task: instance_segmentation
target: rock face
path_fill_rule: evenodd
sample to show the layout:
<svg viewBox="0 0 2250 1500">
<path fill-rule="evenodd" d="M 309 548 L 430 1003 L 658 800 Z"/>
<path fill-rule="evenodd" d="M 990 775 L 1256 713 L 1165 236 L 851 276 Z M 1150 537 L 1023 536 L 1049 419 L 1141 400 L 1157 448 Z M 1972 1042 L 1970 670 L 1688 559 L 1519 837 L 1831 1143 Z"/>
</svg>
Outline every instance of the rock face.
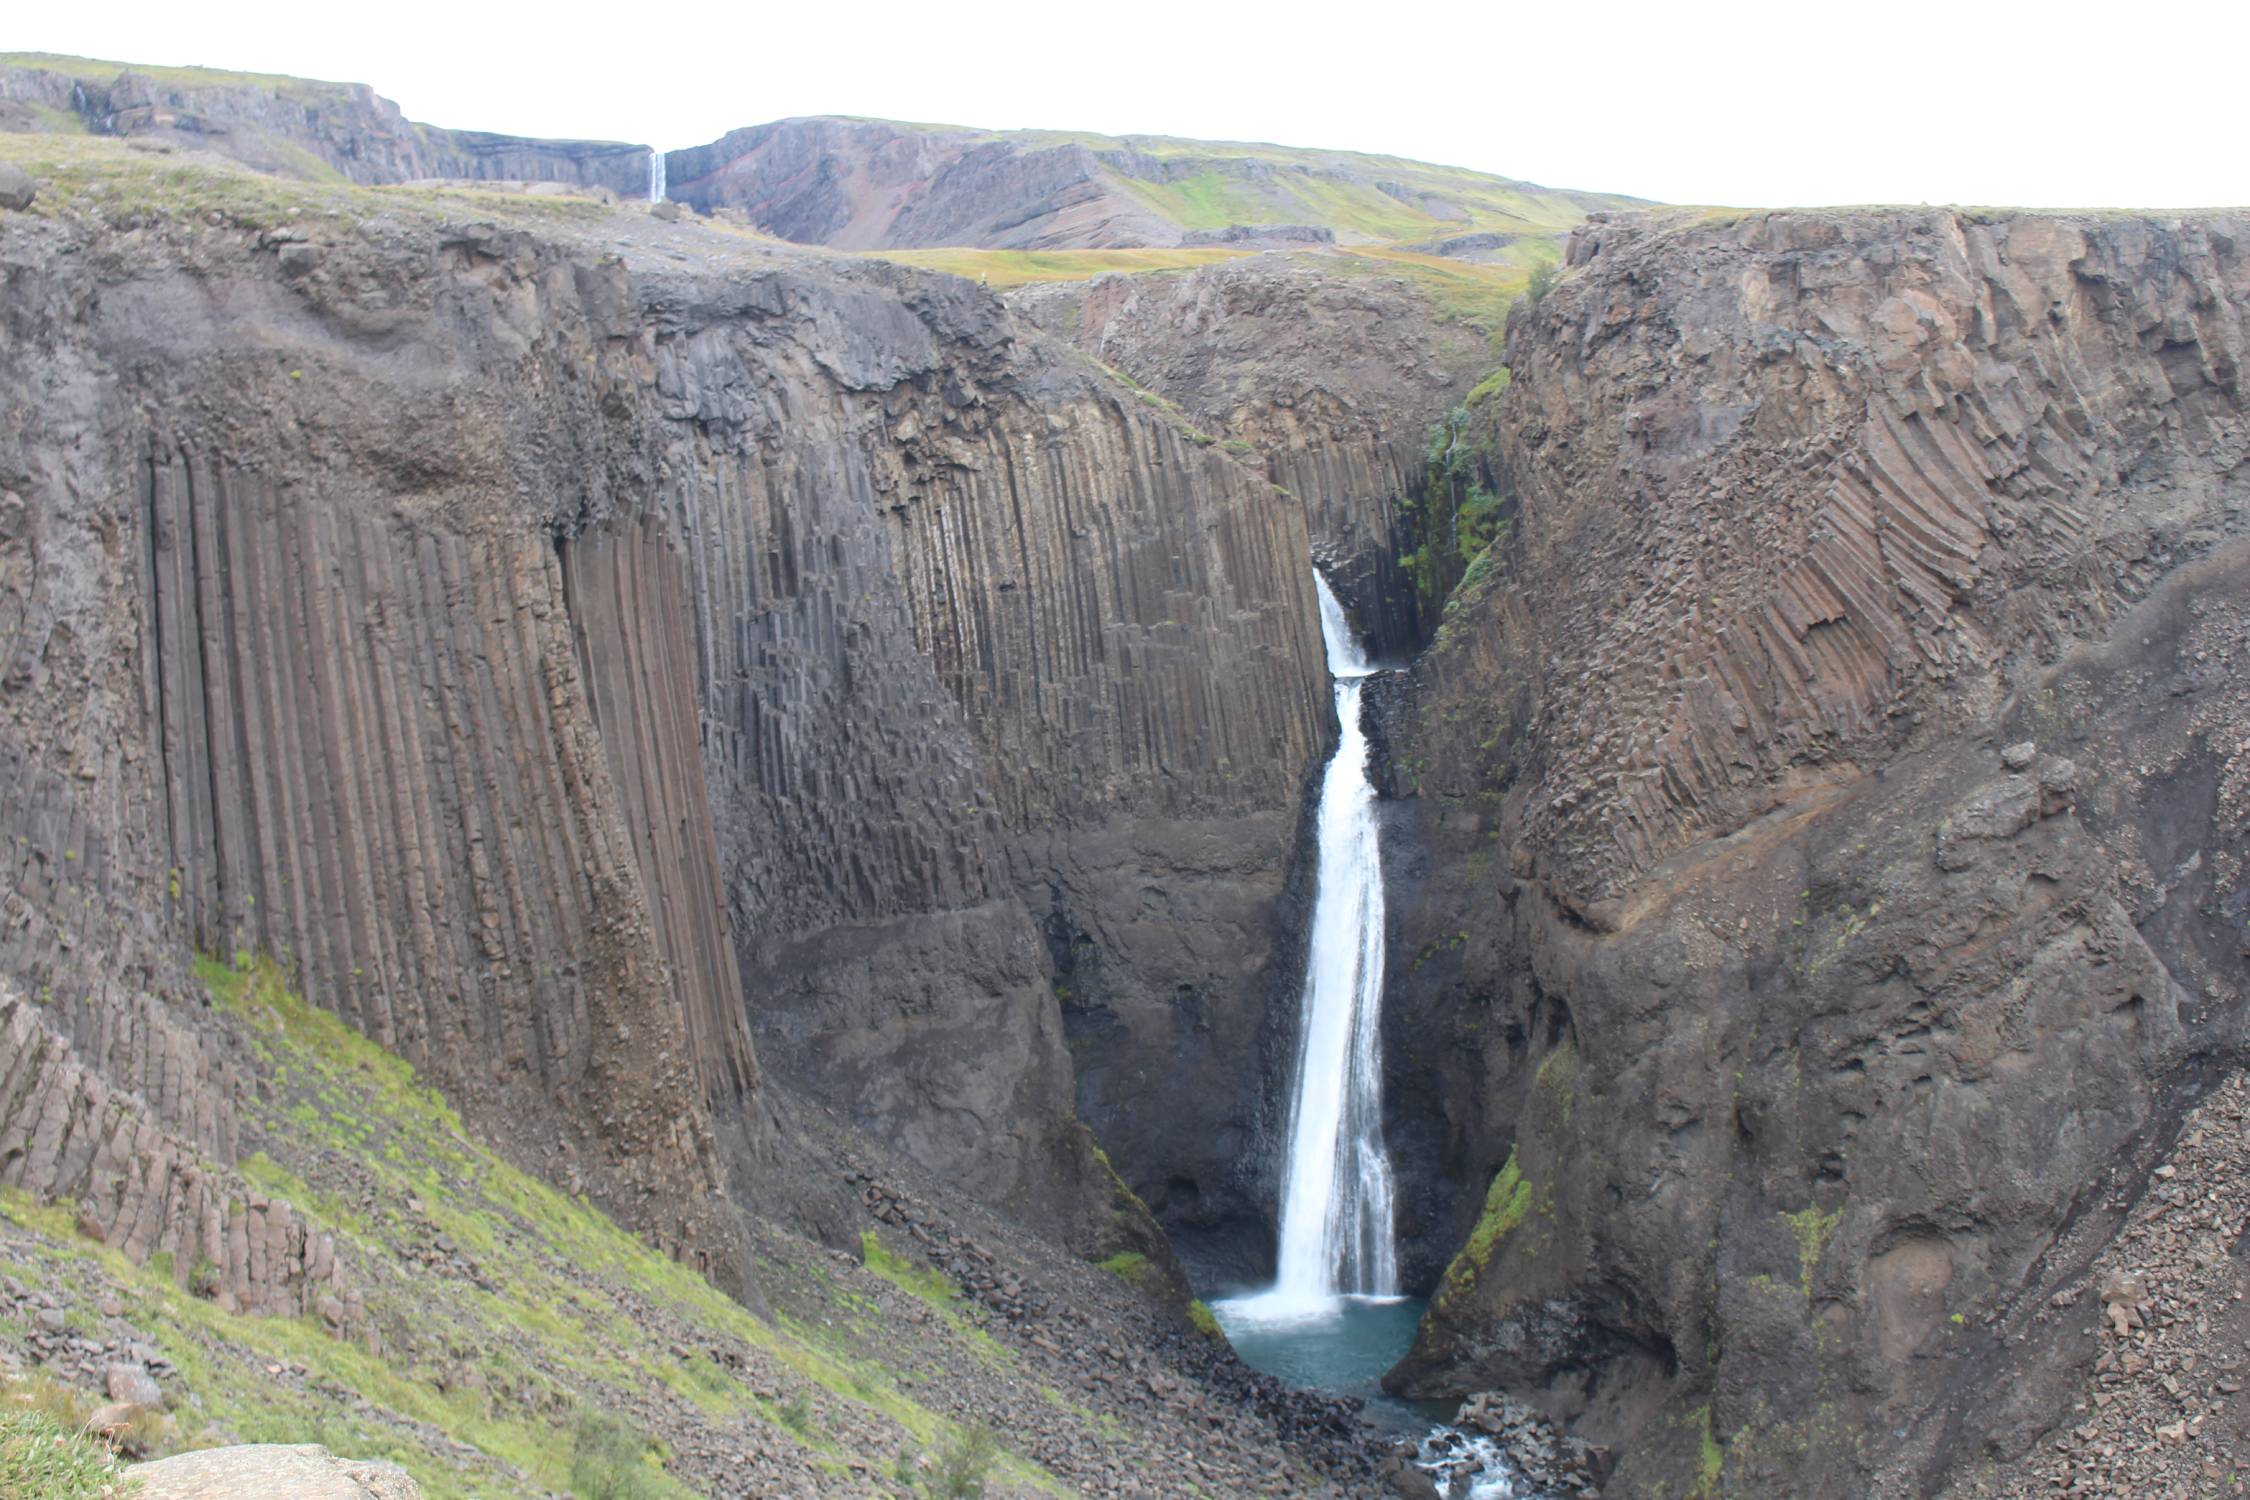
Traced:
<svg viewBox="0 0 2250 1500">
<path fill-rule="evenodd" d="M 1448 1101 L 1422 1129 L 1462 1176 L 1405 1211 L 1461 1243 L 1395 1388 L 1429 1394 L 1505 1385 L 1619 1449 L 1618 1485 L 1832 1496 L 1927 1493 L 1969 1454 L 2017 1454 L 2059 1416 L 2086 1342 L 2011 1338 L 2115 1230 L 2189 1099 L 2243 1055 L 2250 682 L 2242 321 L 2250 296 L 2242 223 L 1906 213 L 1596 221 L 1573 241 L 1570 276 L 1513 327 L 1493 438 L 1517 489 L 1514 533 L 1388 711 L 1401 843 L 1392 1094 Z"/>
<path fill-rule="evenodd" d="M 1173 244 L 1179 234 L 1158 215 L 1107 185 L 1093 152 L 1076 143 L 1026 150 L 966 133 L 936 132 L 872 121 L 816 117 L 781 121 L 733 132 L 704 147 L 668 154 L 667 171 L 672 196 L 704 210 L 739 208 L 758 226 L 788 239 L 854 249 L 973 244 L 1004 248 Z"/>
<path fill-rule="evenodd" d="M 1026 286 L 1009 297 L 1023 315 L 1177 404 L 1198 424 L 1256 452 L 1272 479 L 1304 504 L 1317 555 L 1340 596 L 1381 654 L 1401 661 L 1418 649 L 1435 622 L 1424 622 L 1400 559 L 1418 545 L 1412 503 L 1424 484 L 1423 449 L 1429 430 L 1489 373 L 1495 355 L 1478 327 L 1452 316 L 1413 280 L 1370 272 L 1339 276 L 1323 256 L 1275 254 L 1158 275 L 1105 274 L 1087 282 Z"/>
<path fill-rule="evenodd" d="M 299 178 L 334 174 L 357 183 L 378 184 L 433 178 L 543 182 L 604 189 L 626 197 L 644 196 L 649 178 L 650 148 L 614 142 L 539 140 L 484 132 L 448 130 L 407 121 L 396 105 L 366 86 L 195 69 L 163 69 L 163 78 L 123 65 L 22 53 L 0 63 L 0 131 L 73 130 L 211 150 L 262 170 Z"/>
<path fill-rule="evenodd" d="M 193 1184 L 229 1166 L 234 1075 L 199 1050 L 189 952 L 272 954 L 307 996 L 411 1059 L 488 1138 L 714 1272 L 738 1273 L 737 1211 L 788 1208 L 759 1061 L 936 1171 L 1077 1245 L 1160 1249 L 1078 1125 L 1049 949 L 1058 919 L 1107 932 L 1148 883 L 1138 863 L 1216 817 L 1263 817 L 1277 866 L 1327 729 L 1303 512 L 1256 473 L 1014 322 L 992 297 L 956 279 L 768 251 L 692 225 L 588 222 L 567 242 L 447 219 L 442 202 L 386 199 L 366 225 L 166 222 L 133 239 L 89 221 L 10 221 L 0 327 L 8 383 L 0 445 L 0 752 L 14 865 L 0 969 L 55 1009 L 10 1011 L 13 1054 L 74 1083 L 0 1091 L 0 1126 L 33 1139 L 10 1179 L 59 1194 L 90 1178 L 103 1233 L 187 1266 L 203 1229 Z M 1223 898 L 1226 857 L 1161 900 L 1212 897 L 1205 950 L 1276 918 Z M 101 1087 L 140 1088 L 153 1119 L 115 1134 Z M 718 270 L 658 274 L 684 253 Z"/>
<path fill-rule="evenodd" d="M 1208 1283 L 1252 1282 L 1267 1275 L 1275 1192 L 1266 1175 L 1289 1091 L 1311 871 L 1291 863 L 1308 845 L 1296 802 L 1268 790 L 1205 805 L 1203 816 L 1153 823 L 1144 818 L 1097 838 L 1045 839 L 1028 893 L 1055 958 L 1076 1071 L 1078 1109 Z M 1415 547 L 1411 498 L 1420 489 L 1423 434 L 1482 376 L 1492 356 L 1483 336 L 1445 318 L 1411 283 L 1379 276 L 1334 276 L 1314 257 L 1269 255 L 1177 273 L 1025 287 L 1009 294 L 1012 309 L 1172 402 L 1292 495 L 1302 508 L 1313 552 L 1381 653 L 1402 660 L 1419 645 L 1420 616 L 1399 558 Z M 1148 1109 L 1149 1090 L 1162 1087 L 1167 1107 Z"/>
</svg>

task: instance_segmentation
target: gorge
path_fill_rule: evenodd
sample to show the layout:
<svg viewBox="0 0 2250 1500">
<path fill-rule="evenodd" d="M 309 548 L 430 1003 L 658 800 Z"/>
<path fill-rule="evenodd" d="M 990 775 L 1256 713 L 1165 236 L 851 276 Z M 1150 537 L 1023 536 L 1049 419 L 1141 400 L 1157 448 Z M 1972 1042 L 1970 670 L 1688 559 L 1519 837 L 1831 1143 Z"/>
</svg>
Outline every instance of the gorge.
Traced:
<svg viewBox="0 0 2250 1500">
<path fill-rule="evenodd" d="M 1521 1493 L 1689 1497 L 2225 1494 L 2250 1440 L 2245 964 L 2250 962 L 2250 402 L 2241 385 L 2250 266 L 2241 214 L 1675 209 L 1350 153 L 821 119 L 774 122 L 683 152 L 422 127 L 365 87 L 14 55 L 0 64 L 0 1074 L 0 1394 L 109 1424 L 135 1454 L 266 1440 L 400 1461 L 429 1495 L 595 1493 L 608 1457 L 678 1494 L 997 1494 L 1431 1496 L 1399 1430 L 1452 1415 Z M 1260 1331 L 1348 1311 L 1368 1369 L 1287 1382 L 1244 1367 Z"/>
</svg>

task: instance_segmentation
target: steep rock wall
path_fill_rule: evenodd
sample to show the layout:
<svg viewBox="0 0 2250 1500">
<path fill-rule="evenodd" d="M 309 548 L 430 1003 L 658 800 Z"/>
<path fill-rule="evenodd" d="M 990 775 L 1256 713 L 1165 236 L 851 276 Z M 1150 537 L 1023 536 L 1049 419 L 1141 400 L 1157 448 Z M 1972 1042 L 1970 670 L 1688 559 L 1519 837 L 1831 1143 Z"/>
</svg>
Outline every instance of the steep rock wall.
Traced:
<svg viewBox="0 0 2250 1500">
<path fill-rule="evenodd" d="M 768 1132 L 746 1093 L 753 1076 L 735 974 L 693 939 L 719 921 L 698 753 L 679 725 L 604 739 L 573 650 L 561 565 L 540 523 L 597 481 L 599 424 L 574 432 L 581 468 L 542 469 L 535 452 L 570 427 L 572 400 L 506 408 L 490 364 L 535 364 L 511 316 L 555 346 L 591 342 L 578 284 L 562 262 L 509 306 L 479 269 L 499 264 L 442 237 L 333 234 L 312 270 L 281 271 L 275 242 L 231 229 L 180 226 L 124 253 L 92 232 L 28 222 L 10 226 L 13 458 L 5 481 L 32 537 L 15 590 L 23 622 L 6 711 L 12 750 L 65 779 L 69 816 L 34 821 L 52 868 L 101 868 L 99 883 L 34 886 L 10 966 L 30 993 L 92 994 L 128 1008 L 149 992 L 168 1013 L 193 1018 L 182 962 L 191 950 L 271 952 L 318 1001 L 417 1063 L 508 1149 L 590 1189 L 662 1241 L 729 1259 L 733 1238 L 708 1100 L 723 1105 L 753 1156 Z M 681 805 L 680 849 L 636 850 L 626 771 L 660 780 Z M 609 616 L 625 649 L 681 628 L 638 600 Z M 703 884 L 641 862 L 676 855 L 692 875 L 700 839 Z"/>
<path fill-rule="evenodd" d="M 1014 323 L 989 295 L 954 279 L 774 252 L 706 228 L 543 217 L 550 238 L 450 218 L 443 199 L 371 197 L 365 222 L 157 222 L 124 234 L 74 219 L 14 218 L 5 226 L 10 390 L 0 605 L 8 661 L 4 743 L 30 794 L 10 818 L 38 841 L 1 950 L 24 987 L 106 995 L 114 1031 L 136 1005 L 195 1026 L 190 950 L 272 952 L 309 997 L 412 1058 L 482 1133 L 681 1252 L 732 1265 L 736 1205 L 789 1207 L 758 1047 L 771 1074 L 1038 1226 L 1092 1249 L 1161 1251 L 1078 1125 L 1046 934 L 1056 872 L 1115 860 L 1084 849 L 1144 826 L 1163 838 L 1217 811 L 1279 807 L 1283 829 L 1327 731 L 1301 512 L 1257 475 Z M 224 1114 L 216 1085 L 193 1108 Z"/>
<path fill-rule="evenodd" d="M 671 195 L 706 212 L 723 207 L 739 209 L 760 227 L 788 239 L 852 249 L 971 244 L 1008 248 L 1173 244 L 1181 232 L 1101 180 L 1096 154 L 1077 144 L 1022 150 L 1012 143 L 869 120 L 818 117 L 784 120 L 732 132 L 707 145 L 667 154 Z"/>
<path fill-rule="evenodd" d="M 2242 621 L 2245 399 L 2237 378 L 2250 280 L 2239 223 L 1905 213 L 1596 222 L 1573 245 L 1574 274 L 1513 330 L 1496 431 L 1522 506 L 1509 545 L 1389 709 L 1398 818 L 1429 858 L 1401 881 L 1393 1085 L 1451 1100 L 1428 1148 L 1459 1163 L 1459 1186 L 1408 1211 L 1458 1244 L 1482 1209 L 1485 1234 L 1450 1267 L 1396 1387 L 1427 1393 L 1497 1384 L 1533 1393 L 1621 1452 L 1617 1486 L 1832 1495 L 1925 1493 L 1970 1453 L 2018 1453 L 2062 1413 L 2063 1372 L 2094 1355 L 2085 1341 L 2016 1339 L 2135 1199 L 2184 1099 L 2243 1054 L 2242 760 L 2250 687 Z"/>
<path fill-rule="evenodd" d="M 1418 545 L 1413 502 L 1424 486 L 1424 448 L 1431 429 L 1489 372 L 1497 357 L 1479 330 L 1440 309 L 1414 282 L 1365 269 L 1337 275 L 1333 256 L 1275 253 L 1171 274 L 1106 274 L 1086 283 L 1034 284 L 1009 295 L 1026 317 L 1178 405 L 1205 429 L 1256 452 L 1272 480 L 1303 502 L 1318 556 L 1342 599 L 1381 654 L 1403 660 L 1420 647 L 1436 622 L 1424 621 L 1402 559 Z"/>
<path fill-rule="evenodd" d="M 870 267 L 850 288 L 781 274 L 725 294 L 758 325 L 815 327 L 832 345 L 756 339 L 687 309 L 655 344 L 657 390 L 694 435 L 668 499 L 696 579 L 706 747 L 737 940 L 768 1057 L 937 1167 L 990 1195 L 1060 1213 L 1055 1183 L 1071 1181 L 1070 1061 L 1057 1020 L 1053 936 L 1141 910 L 1151 889 L 1179 918 L 1179 933 L 1141 938 L 1193 953 L 1154 987 L 1124 986 L 1104 1002 L 1167 1037 L 1175 988 L 1225 981 L 1225 1043 L 1201 1053 L 1207 1073 L 1260 1044 L 1272 916 L 1144 847 L 1201 839 L 1200 818 L 1242 815 L 1275 867 L 1285 862 L 1300 784 L 1326 735 L 1302 513 L 1259 478 L 1066 356 L 1018 338 L 999 304 L 963 285 Z M 1255 1167 L 1200 1146 L 1188 1171 L 1235 1186 L 1240 1211 L 1254 1216 Z M 1251 1132 L 1256 1089 L 1217 1090 L 1194 1107 Z M 1127 1119 L 1082 1096 L 1087 1120 L 1106 1141 Z M 1125 1140 L 1119 1167 L 1145 1188 L 1152 1168 Z"/>
<path fill-rule="evenodd" d="M 1039 840 L 1024 883 L 1057 960 L 1077 1068 L 1079 1108 L 1208 1280 L 1252 1282 L 1268 1274 L 1280 1116 L 1290 1095 L 1305 916 L 1311 894 L 1304 807 L 1274 787 L 1211 805 L 1202 819 L 1154 826 L 1144 818 L 1100 836 Z M 1311 551 L 1380 655 L 1402 660 L 1418 647 L 1425 629 L 1402 558 L 1416 546 L 1410 500 L 1421 488 L 1425 433 L 1484 374 L 1494 355 L 1475 330 L 1448 320 L 1406 281 L 1326 272 L 1319 257 L 1269 255 L 1178 273 L 1100 276 L 1089 283 L 1027 286 L 1009 294 L 1012 310 L 1173 403 L 1244 462 L 1255 463 L 1302 508 Z M 1168 1078 L 1194 1107 L 1149 1112 L 1144 1093 Z"/>
</svg>

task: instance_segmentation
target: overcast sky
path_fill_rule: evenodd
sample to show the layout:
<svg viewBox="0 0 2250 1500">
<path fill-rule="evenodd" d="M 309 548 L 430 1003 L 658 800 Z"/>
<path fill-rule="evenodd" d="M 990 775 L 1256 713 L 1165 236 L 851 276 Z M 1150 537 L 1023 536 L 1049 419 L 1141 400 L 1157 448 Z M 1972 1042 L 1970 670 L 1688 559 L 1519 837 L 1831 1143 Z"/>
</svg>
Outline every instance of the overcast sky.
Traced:
<svg viewBox="0 0 2250 1500">
<path fill-rule="evenodd" d="M 1904 202 L 2172 207 L 2250 203 L 2250 160 L 2236 75 L 2250 31 L 2246 4 L 1892 3 L 1531 4 L 1315 3 L 1144 0 L 1131 6 L 742 0 L 724 5 L 291 4 L 110 0 L 101 4 L 20 3 L 0 26 L 0 50 L 46 50 L 149 63 L 192 63 L 371 83 L 423 122 L 517 133 L 615 138 L 679 149 L 778 116 L 836 112 L 1001 127 L 1049 127 L 1254 140 L 1389 153 L 1562 185 L 1683 202 L 1755 205 Z"/>
</svg>

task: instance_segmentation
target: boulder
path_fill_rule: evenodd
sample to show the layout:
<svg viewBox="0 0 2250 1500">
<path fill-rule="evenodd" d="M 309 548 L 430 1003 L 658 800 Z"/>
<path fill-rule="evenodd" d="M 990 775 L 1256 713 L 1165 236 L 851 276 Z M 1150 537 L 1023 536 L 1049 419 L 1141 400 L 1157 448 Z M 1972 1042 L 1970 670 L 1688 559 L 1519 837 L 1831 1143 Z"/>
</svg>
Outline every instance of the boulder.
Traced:
<svg viewBox="0 0 2250 1500">
<path fill-rule="evenodd" d="M 113 1402 L 155 1407 L 163 1405 L 163 1395 L 157 1382 L 143 1366 L 129 1363 L 113 1363 L 106 1369 L 105 1382 L 107 1393 Z"/>
<path fill-rule="evenodd" d="M 127 1477 L 139 1481 L 139 1500 L 421 1500 L 422 1490 L 403 1468 L 387 1462 L 341 1458 L 318 1445 L 243 1445 L 187 1453 L 130 1468 Z"/>
<path fill-rule="evenodd" d="M 0 208 L 21 211 L 28 208 L 36 196 L 36 185 L 31 177 L 20 167 L 12 163 L 0 162 Z"/>
</svg>

